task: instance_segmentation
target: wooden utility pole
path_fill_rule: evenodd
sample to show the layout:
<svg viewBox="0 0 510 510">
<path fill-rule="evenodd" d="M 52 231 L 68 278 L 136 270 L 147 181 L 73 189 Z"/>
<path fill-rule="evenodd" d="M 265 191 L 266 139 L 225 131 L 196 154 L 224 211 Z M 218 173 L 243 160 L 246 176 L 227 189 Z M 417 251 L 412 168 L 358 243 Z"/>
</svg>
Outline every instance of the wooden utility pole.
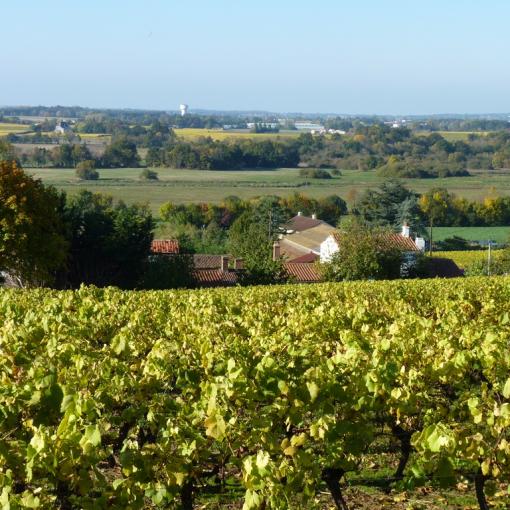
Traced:
<svg viewBox="0 0 510 510">
<path fill-rule="evenodd" d="M 487 271 L 489 277 L 491 273 L 491 242 L 489 239 L 488 244 L 488 269 Z"/>
<path fill-rule="evenodd" d="M 431 258 L 432 254 L 432 237 L 433 225 L 433 221 L 431 217 L 431 219 L 429 229 L 429 255 Z"/>
</svg>

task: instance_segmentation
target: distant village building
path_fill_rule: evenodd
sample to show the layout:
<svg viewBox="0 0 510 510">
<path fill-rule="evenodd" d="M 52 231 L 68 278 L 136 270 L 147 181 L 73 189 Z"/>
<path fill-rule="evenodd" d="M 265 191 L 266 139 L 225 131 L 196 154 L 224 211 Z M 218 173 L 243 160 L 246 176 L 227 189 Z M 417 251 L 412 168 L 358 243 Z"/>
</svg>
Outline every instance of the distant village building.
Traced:
<svg viewBox="0 0 510 510">
<path fill-rule="evenodd" d="M 258 126 L 262 128 L 269 129 L 276 129 L 280 127 L 280 124 L 277 122 L 256 122 L 258 123 L 253 122 L 249 122 L 246 124 L 248 129 L 253 129 Z"/>
<path fill-rule="evenodd" d="M 63 121 L 58 122 L 55 128 L 54 132 L 58 134 L 64 134 L 73 133 L 72 129 L 70 125 L 67 121 L 61 120 Z"/>
<path fill-rule="evenodd" d="M 311 131 L 318 132 L 326 129 L 323 125 L 309 121 L 296 121 L 294 124 L 297 130 L 304 131 Z"/>
</svg>

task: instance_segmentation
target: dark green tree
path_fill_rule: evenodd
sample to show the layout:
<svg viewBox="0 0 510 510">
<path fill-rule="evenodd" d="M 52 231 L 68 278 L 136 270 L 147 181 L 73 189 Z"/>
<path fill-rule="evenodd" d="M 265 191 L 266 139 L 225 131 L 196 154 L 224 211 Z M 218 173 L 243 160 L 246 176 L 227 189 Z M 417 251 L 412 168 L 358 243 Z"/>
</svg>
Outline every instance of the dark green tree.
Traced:
<svg viewBox="0 0 510 510">
<path fill-rule="evenodd" d="M 234 222 L 229 230 L 228 241 L 228 247 L 231 254 L 238 258 L 243 258 L 245 271 L 241 277 L 241 283 L 246 284 L 262 284 L 281 283 L 287 280 L 283 267 L 282 261 L 272 259 L 272 246 L 273 242 L 276 238 L 276 233 L 270 234 L 267 224 L 261 223 L 253 213 L 249 212 L 245 212 Z"/>
<path fill-rule="evenodd" d="M 189 288 L 194 286 L 193 270 L 193 258 L 191 254 L 182 254 L 169 256 L 161 255 L 153 255 L 149 256 L 143 265 L 140 280 L 138 284 L 138 288 L 155 290 L 160 289 L 185 288 Z"/>
<path fill-rule="evenodd" d="M 399 181 L 393 180 L 389 180 L 382 183 L 378 190 L 368 190 L 359 198 L 353 211 L 355 215 L 360 217 L 363 221 L 375 226 L 381 226 L 393 228 L 400 228 L 404 222 L 407 222 L 415 233 L 422 233 L 424 229 L 425 219 L 423 212 L 419 205 L 419 195 L 402 185 Z"/>
<path fill-rule="evenodd" d="M 102 162 L 103 166 L 111 168 L 122 167 L 138 167 L 140 163 L 140 159 L 138 155 L 136 145 L 125 137 L 119 137 L 113 141 L 110 145 L 107 146 L 102 158 Z"/>
<path fill-rule="evenodd" d="M 339 221 L 341 217 L 347 214 L 348 210 L 346 202 L 340 197 L 336 195 L 330 195 L 318 200 L 316 213 L 319 219 L 320 219 L 335 226 Z"/>
<path fill-rule="evenodd" d="M 144 263 L 149 255 L 152 238 L 153 220 L 149 210 L 144 206 L 134 205 L 128 206 L 121 202 L 114 203 L 112 197 L 83 191 L 76 196 L 69 199 L 64 210 L 64 218 L 70 250 L 70 254 L 67 264 L 67 271 L 60 276 L 60 285 L 75 288 L 82 284 L 91 284 L 99 286 L 114 285 L 123 288 L 135 288 L 140 279 Z"/>
</svg>

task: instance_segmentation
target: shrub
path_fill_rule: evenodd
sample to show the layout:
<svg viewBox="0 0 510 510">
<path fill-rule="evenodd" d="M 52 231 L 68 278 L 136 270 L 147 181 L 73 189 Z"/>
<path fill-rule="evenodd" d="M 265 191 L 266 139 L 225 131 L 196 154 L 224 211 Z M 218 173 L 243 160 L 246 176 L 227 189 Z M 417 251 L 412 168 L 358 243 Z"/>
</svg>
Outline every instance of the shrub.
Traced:
<svg viewBox="0 0 510 510">
<path fill-rule="evenodd" d="M 332 178 L 331 174 L 327 171 L 322 169 L 316 169 L 304 168 L 300 170 L 300 176 L 302 177 L 318 179 L 330 179 Z"/>
<path fill-rule="evenodd" d="M 142 180 L 150 180 L 155 181 L 153 180 L 159 180 L 158 173 L 154 171 L 147 168 L 140 173 L 139 178 Z"/>
<path fill-rule="evenodd" d="M 76 170 L 76 175 L 79 179 L 86 180 L 96 180 L 99 178 L 99 174 L 95 168 L 95 161 L 91 160 L 88 160 L 81 162 L 77 165 Z"/>
</svg>

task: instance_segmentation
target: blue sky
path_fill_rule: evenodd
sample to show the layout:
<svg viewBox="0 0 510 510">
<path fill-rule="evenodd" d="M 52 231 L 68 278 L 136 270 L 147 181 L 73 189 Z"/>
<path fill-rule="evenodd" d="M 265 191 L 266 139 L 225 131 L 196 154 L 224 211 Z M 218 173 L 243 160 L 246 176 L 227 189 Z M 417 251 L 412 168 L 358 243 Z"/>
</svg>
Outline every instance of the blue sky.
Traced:
<svg viewBox="0 0 510 510">
<path fill-rule="evenodd" d="M 26 0 L 19 2 L 3 0 L 1 9 L 3 50 L 0 56 L 0 105 L 29 104 L 175 109 L 184 101 L 192 108 L 381 114 L 509 112 L 510 2 L 506 0 L 406 0 L 324 0 L 315 2 L 296 0 Z"/>
</svg>

